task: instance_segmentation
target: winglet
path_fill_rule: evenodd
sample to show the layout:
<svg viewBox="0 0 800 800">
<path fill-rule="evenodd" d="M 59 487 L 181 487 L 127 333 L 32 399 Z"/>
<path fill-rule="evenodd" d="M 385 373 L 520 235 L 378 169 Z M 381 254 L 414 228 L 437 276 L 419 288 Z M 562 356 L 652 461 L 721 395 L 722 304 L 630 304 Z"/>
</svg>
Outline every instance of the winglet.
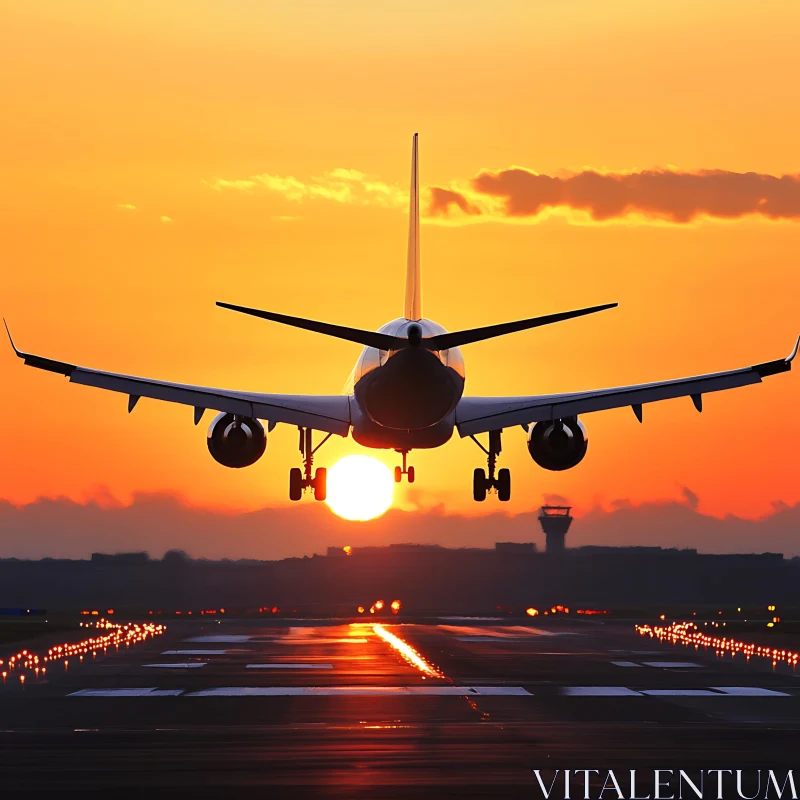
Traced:
<svg viewBox="0 0 800 800">
<path fill-rule="evenodd" d="M 5 318 L 3 318 L 3 322 L 6 329 L 9 340 L 16 355 L 24 360 L 24 364 L 48 371 L 69 376 L 76 367 L 74 365 L 38 356 L 20 351 L 15 345 Z"/>
<path fill-rule="evenodd" d="M 791 364 L 797 355 L 800 348 L 800 335 L 798 338 L 792 351 L 790 355 L 785 359 L 787 364 Z"/>
<path fill-rule="evenodd" d="M 13 350 L 18 357 L 24 358 L 24 356 L 16 347 L 12 337 L 7 323 L 4 317 L 3 322 L 6 329 L 9 340 Z"/>
<path fill-rule="evenodd" d="M 798 354 L 800 347 L 800 335 L 798 338 L 791 353 L 785 359 L 781 359 L 756 365 L 752 368 L 763 378 L 778 373 L 790 371 L 792 362 Z"/>
</svg>

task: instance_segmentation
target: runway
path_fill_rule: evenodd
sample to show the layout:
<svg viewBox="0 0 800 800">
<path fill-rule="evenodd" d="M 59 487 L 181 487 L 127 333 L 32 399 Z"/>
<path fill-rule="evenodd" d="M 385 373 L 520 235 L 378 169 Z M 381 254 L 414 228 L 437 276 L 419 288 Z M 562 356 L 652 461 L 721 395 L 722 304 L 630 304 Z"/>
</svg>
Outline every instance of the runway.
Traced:
<svg viewBox="0 0 800 800">
<path fill-rule="evenodd" d="M 0 688 L 0 773 L 6 790 L 122 789 L 147 795 L 167 791 L 217 797 L 224 787 L 269 787 L 272 796 L 377 797 L 441 796 L 447 792 L 460 797 L 539 797 L 531 769 L 620 768 L 796 767 L 796 745 L 800 723 L 800 682 L 790 666 L 772 668 L 768 660 L 733 658 L 661 643 L 635 635 L 633 622 L 554 620 L 528 625 L 495 620 L 431 619 L 408 625 L 389 617 L 376 629 L 370 623 L 318 620 L 170 622 L 164 636 L 81 663 L 53 663 L 44 680 L 22 686 L 12 681 Z"/>
</svg>

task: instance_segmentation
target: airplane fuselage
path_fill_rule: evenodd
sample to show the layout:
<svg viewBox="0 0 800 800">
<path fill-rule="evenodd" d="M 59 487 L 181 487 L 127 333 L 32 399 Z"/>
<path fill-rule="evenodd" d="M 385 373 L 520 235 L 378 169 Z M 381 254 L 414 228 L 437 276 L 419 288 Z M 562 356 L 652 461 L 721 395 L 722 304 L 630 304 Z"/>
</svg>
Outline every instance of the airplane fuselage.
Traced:
<svg viewBox="0 0 800 800">
<path fill-rule="evenodd" d="M 438 447 L 448 441 L 454 433 L 455 409 L 463 393 L 465 379 L 464 360 L 458 347 L 436 352 L 413 344 L 421 338 L 447 333 L 443 327 L 428 319 L 416 321 L 398 318 L 381 327 L 378 332 L 409 339 L 409 346 L 389 351 L 365 347 L 350 376 L 346 390 L 356 400 L 351 409 L 353 438 L 360 444 L 370 447 L 403 450 Z"/>
</svg>

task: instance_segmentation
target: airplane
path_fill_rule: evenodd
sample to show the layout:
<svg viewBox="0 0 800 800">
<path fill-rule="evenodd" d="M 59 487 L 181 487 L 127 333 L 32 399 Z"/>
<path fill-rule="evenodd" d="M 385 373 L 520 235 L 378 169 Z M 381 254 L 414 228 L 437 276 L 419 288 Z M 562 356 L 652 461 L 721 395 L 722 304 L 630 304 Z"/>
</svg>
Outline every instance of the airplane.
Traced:
<svg viewBox="0 0 800 800">
<path fill-rule="evenodd" d="M 519 425 L 526 431 L 528 451 L 534 462 L 546 470 L 559 471 L 575 468 L 587 454 L 588 437 L 580 415 L 629 405 L 641 424 L 645 403 L 688 396 L 700 412 L 704 394 L 762 382 L 762 378 L 789 371 L 800 346 L 800 336 L 788 357 L 738 369 L 661 382 L 569 393 L 508 397 L 464 396 L 465 372 L 461 346 L 603 311 L 617 306 L 617 302 L 450 333 L 422 314 L 421 295 L 418 135 L 413 134 L 407 262 L 404 313 L 374 332 L 271 312 L 225 302 L 216 302 L 221 308 L 363 345 L 363 350 L 341 395 L 292 395 L 243 392 L 174 383 L 100 371 L 20 351 L 6 328 L 14 352 L 27 365 L 66 376 L 70 382 L 127 394 L 129 414 L 142 396 L 192 406 L 196 426 L 207 409 L 218 411 L 207 433 L 207 449 L 217 462 L 229 468 L 243 468 L 257 462 L 266 450 L 267 436 L 279 423 L 297 426 L 303 468 L 290 469 L 289 497 L 296 502 L 310 489 L 316 501 L 327 498 L 326 468 L 313 469 L 314 455 L 332 435 L 349 436 L 367 448 L 396 450 L 402 457 L 402 466 L 395 467 L 395 481 L 415 482 L 415 470 L 406 462 L 410 450 L 441 447 L 457 432 L 474 440 L 487 457 L 487 467 L 473 470 L 473 499 L 483 502 L 491 491 L 504 503 L 511 497 L 510 470 L 497 467 L 503 430 Z M 315 447 L 312 437 L 314 430 L 326 435 Z M 475 437 L 488 433 L 487 446 Z"/>
</svg>

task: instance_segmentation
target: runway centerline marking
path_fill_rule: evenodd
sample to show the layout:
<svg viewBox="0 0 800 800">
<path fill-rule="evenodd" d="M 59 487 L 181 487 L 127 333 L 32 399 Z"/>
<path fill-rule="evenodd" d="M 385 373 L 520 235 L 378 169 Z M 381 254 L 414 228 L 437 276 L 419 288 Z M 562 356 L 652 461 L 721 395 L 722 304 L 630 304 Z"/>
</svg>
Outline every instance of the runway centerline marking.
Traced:
<svg viewBox="0 0 800 800">
<path fill-rule="evenodd" d="M 619 667 L 634 668 L 641 668 L 642 665 L 638 663 L 627 661 L 612 661 L 611 664 Z"/>
<path fill-rule="evenodd" d="M 573 686 L 569 687 L 562 687 L 562 693 L 567 696 L 580 697 L 600 697 L 604 696 L 608 697 L 641 696 L 641 693 L 625 687 L 613 686 Z"/>
<path fill-rule="evenodd" d="M 227 655 L 239 654 L 252 652 L 252 649 L 220 649 L 216 650 L 194 649 L 181 649 L 179 650 L 173 650 L 163 651 L 160 655 L 187 655 L 204 656 Z"/>
<path fill-rule="evenodd" d="M 299 663 L 257 663 L 255 664 L 247 664 L 245 668 L 249 669 L 333 669 L 333 664 Z"/>
<path fill-rule="evenodd" d="M 198 668 L 206 666 L 208 662 L 185 662 L 181 663 L 162 663 L 144 664 L 143 667 L 152 668 L 164 668 L 185 669 Z"/>
<path fill-rule="evenodd" d="M 243 643 L 248 642 L 257 637 L 246 635 L 205 635 L 201 636 L 196 636 L 185 639 L 182 641 L 189 642 L 225 643 Z"/>
<path fill-rule="evenodd" d="M 673 661 L 646 661 L 641 663 L 646 667 L 665 668 L 702 668 L 704 665 L 691 662 Z"/>
<path fill-rule="evenodd" d="M 461 687 L 442 685 L 438 686 L 323 686 L 301 687 L 294 686 L 272 687 L 218 687 L 187 693 L 188 697 L 240 697 L 310 696 L 371 696 L 378 695 L 409 696 L 525 696 L 530 697 L 534 694 L 521 687 L 488 686 L 474 687 Z"/>
<path fill-rule="evenodd" d="M 87 689 L 81 690 L 68 694 L 69 697 L 156 697 L 177 696 L 182 694 L 184 690 L 180 689 L 176 690 L 160 690 L 156 688 L 139 688 L 125 689 L 119 688 L 117 689 Z"/>
</svg>

